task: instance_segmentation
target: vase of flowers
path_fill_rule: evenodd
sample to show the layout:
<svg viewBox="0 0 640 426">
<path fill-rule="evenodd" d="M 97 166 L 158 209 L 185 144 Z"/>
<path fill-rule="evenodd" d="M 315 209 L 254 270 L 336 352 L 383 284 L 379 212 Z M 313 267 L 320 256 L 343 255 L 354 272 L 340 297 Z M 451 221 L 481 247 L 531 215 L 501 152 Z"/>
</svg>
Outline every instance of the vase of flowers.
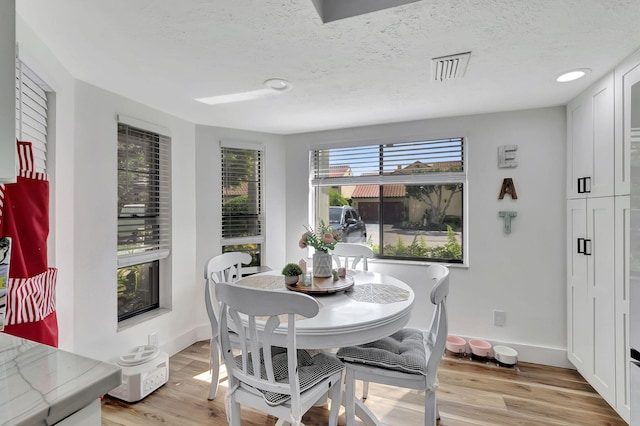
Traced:
<svg viewBox="0 0 640 426">
<path fill-rule="evenodd" d="M 315 232 L 310 226 L 305 226 L 306 232 L 302 234 L 299 244 L 300 248 L 312 247 L 316 250 L 313 256 L 313 275 L 316 277 L 332 277 L 332 257 L 329 251 L 335 248 L 336 243 L 340 241 L 340 236 L 339 232 L 321 222 Z"/>
</svg>

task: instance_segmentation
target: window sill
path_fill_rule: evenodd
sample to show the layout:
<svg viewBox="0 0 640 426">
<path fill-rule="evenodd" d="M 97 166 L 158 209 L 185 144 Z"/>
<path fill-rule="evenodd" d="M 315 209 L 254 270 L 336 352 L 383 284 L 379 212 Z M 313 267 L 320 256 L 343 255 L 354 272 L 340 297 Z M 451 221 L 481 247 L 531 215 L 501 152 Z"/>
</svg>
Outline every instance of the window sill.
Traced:
<svg viewBox="0 0 640 426">
<path fill-rule="evenodd" d="M 428 266 L 435 263 L 444 265 L 451 269 L 467 269 L 469 268 L 468 264 L 464 263 L 457 263 L 435 262 L 413 260 L 399 259 L 388 259 L 375 258 L 367 260 L 370 265 L 398 265 L 421 266 Z"/>
<path fill-rule="evenodd" d="M 163 307 L 150 311 L 122 321 L 118 323 L 117 331 L 120 332 L 138 325 L 168 313 L 171 312 L 171 309 Z"/>
</svg>

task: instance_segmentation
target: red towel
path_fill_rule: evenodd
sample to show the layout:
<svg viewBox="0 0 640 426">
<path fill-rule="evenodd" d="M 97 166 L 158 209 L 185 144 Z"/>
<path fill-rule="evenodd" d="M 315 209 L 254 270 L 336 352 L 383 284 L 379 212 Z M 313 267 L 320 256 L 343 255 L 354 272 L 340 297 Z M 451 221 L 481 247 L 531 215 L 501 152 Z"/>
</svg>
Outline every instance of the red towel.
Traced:
<svg viewBox="0 0 640 426">
<path fill-rule="evenodd" d="M 45 174 L 35 172 L 31 143 L 18 141 L 19 171 L 16 183 L 0 185 L 0 236 L 12 238 L 11 263 L 9 270 L 9 283 L 6 302 L 5 325 L 4 332 L 57 347 L 58 335 L 55 301 L 56 269 L 48 267 L 47 252 L 47 239 L 49 231 L 49 183 Z"/>
</svg>

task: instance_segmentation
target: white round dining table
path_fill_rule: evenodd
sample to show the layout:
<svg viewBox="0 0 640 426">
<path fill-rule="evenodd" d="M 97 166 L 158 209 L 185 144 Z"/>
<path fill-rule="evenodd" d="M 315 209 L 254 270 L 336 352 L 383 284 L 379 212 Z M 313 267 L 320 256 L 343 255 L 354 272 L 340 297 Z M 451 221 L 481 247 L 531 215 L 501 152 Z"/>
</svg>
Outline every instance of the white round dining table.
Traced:
<svg viewBox="0 0 640 426">
<path fill-rule="evenodd" d="M 393 277 L 370 271 L 347 270 L 347 276 L 353 278 L 354 286 L 347 290 L 324 294 L 310 294 L 319 302 L 320 308 L 318 315 L 312 318 L 304 318 L 296 319 L 297 346 L 304 349 L 330 349 L 367 343 L 390 335 L 408 324 L 414 302 L 414 292 L 407 284 Z M 243 285 L 259 287 L 261 276 L 278 275 L 272 271 L 247 277 L 237 281 L 237 285 Z M 272 291 L 291 291 L 283 284 Z M 281 326 L 283 341 L 286 337 L 286 326 Z M 304 288 L 296 290 L 304 292 Z"/>
</svg>

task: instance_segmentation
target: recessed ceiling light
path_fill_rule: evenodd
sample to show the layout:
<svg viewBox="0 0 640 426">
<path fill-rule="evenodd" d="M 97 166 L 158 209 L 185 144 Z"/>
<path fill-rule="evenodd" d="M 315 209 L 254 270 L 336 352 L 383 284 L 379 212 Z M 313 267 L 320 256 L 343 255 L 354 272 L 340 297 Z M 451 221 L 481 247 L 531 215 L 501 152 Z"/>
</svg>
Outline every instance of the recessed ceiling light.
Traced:
<svg viewBox="0 0 640 426">
<path fill-rule="evenodd" d="M 286 91 L 291 89 L 292 85 L 286 80 L 278 78 L 272 78 L 265 81 L 264 82 L 264 86 L 270 89 L 277 91 Z"/>
<path fill-rule="evenodd" d="M 556 79 L 557 82 L 568 82 L 573 81 L 579 79 L 583 77 L 591 71 L 591 70 L 587 68 L 584 68 L 580 69 L 572 70 L 559 75 Z"/>
</svg>

